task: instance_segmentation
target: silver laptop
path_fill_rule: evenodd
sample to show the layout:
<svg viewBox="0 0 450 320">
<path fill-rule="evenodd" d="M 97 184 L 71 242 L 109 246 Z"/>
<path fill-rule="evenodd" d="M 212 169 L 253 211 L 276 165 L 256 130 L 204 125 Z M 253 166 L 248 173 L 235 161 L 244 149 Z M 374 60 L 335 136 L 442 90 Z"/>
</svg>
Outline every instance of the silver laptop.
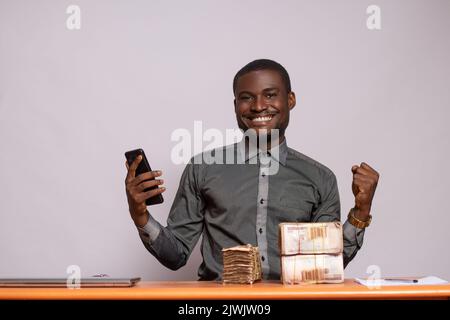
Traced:
<svg viewBox="0 0 450 320">
<path fill-rule="evenodd" d="M 0 280 L 0 287 L 73 287 L 77 286 L 77 283 L 68 281 L 66 278 L 4 278 Z M 79 286 L 83 288 L 90 287 L 131 287 L 137 284 L 141 279 L 140 277 L 128 278 L 95 277 L 89 277 L 85 278 L 80 278 Z"/>
</svg>

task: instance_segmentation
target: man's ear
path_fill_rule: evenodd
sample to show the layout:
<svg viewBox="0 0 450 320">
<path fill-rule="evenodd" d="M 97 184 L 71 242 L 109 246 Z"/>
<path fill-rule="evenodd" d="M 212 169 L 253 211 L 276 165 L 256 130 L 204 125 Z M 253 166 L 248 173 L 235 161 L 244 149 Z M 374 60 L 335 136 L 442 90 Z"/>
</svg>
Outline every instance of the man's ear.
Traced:
<svg viewBox="0 0 450 320">
<path fill-rule="evenodd" d="M 295 107 L 296 103 L 296 98 L 295 93 L 291 91 L 291 92 L 288 93 L 288 108 L 291 110 Z"/>
<path fill-rule="evenodd" d="M 236 114 L 237 110 L 236 99 L 233 100 L 235 112 Z"/>
</svg>

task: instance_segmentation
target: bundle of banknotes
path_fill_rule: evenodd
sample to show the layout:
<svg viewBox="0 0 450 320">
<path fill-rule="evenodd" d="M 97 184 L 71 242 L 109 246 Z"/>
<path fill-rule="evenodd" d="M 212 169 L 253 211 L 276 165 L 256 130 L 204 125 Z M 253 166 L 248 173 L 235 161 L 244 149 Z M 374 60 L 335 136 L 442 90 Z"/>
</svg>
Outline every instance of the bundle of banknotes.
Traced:
<svg viewBox="0 0 450 320">
<path fill-rule="evenodd" d="M 342 252 L 343 248 L 342 226 L 340 222 L 333 222 L 329 223 L 281 223 L 279 226 L 280 230 L 280 243 L 281 255 L 306 254 L 338 254 Z"/>
<path fill-rule="evenodd" d="M 279 226 L 279 241 L 281 257 L 281 273 L 282 282 L 286 284 L 309 283 L 339 283 L 344 282 L 343 253 L 343 243 L 342 226 L 340 222 L 331 222 L 329 223 L 281 223 Z"/>
<path fill-rule="evenodd" d="M 251 284 L 256 281 L 261 279 L 262 275 L 261 268 L 261 262 L 258 248 L 249 244 L 245 245 L 237 246 L 234 247 L 222 249 L 224 270 L 223 271 L 223 283 L 238 283 Z"/>
</svg>

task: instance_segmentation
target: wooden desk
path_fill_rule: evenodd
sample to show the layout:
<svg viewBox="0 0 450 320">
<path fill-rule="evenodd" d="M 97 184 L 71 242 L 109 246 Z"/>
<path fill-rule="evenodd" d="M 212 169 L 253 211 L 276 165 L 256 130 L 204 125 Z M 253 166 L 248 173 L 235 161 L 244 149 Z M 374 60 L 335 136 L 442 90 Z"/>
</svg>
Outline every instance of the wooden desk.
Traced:
<svg viewBox="0 0 450 320">
<path fill-rule="evenodd" d="M 129 299 L 133 300 L 154 299 L 180 300 L 205 299 L 317 299 L 450 299 L 450 284 L 429 286 L 402 286 L 382 287 L 378 289 L 370 289 L 355 282 L 351 279 L 347 279 L 344 284 L 296 285 L 283 285 L 278 282 L 265 281 L 249 285 L 225 285 L 219 282 L 200 282 L 196 281 L 184 282 L 142 282 L 131 288 L 84 288 L 71 290 L 64 288 L 0 288 L 0 300 L 13 299 L 19 300 L 28 299 L 96 299 L 101 300 L 108 299 Z"/>
</svg>

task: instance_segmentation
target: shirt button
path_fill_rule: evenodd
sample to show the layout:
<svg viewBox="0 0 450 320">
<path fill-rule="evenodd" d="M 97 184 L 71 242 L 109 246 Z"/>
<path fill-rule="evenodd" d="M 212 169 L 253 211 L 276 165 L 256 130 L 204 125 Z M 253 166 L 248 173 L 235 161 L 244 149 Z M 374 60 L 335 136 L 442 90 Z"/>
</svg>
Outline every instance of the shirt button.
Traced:
<svg viewBox="0 0 450 320">
<path fill-rule="evenodd" d="M 263 204 L 264 203 L 264 199 L 262 197 L 260 200 L 260 204 Z"/>
<path fill-rule="evenodd" d="M 262 261 L 265 261 L 265 257 L 263 255 L 261 258 Z"/>
<path fill-rule="evenodd" d="M 263 171 L 262 176 L 263 177 L 265 177 L 265 173 Z"/>
<path fill-rule="evenodd" d="M 264 233 L 263 232 L 262 228 L 260 228 L 259 231 L 260 234 Z"/>
</svg>

